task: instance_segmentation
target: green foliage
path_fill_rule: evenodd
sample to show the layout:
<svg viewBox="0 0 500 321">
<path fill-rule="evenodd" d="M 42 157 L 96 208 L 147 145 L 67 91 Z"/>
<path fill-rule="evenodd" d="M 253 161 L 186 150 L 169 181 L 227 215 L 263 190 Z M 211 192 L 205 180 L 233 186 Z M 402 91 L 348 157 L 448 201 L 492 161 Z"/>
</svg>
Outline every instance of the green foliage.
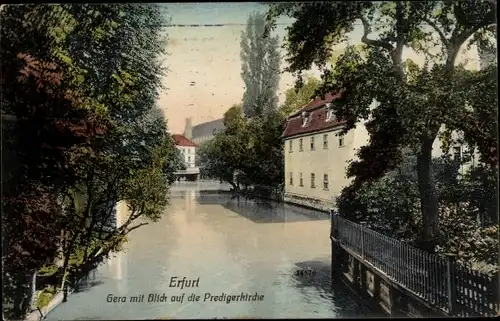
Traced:
<svg viewBox="0 0 500 321">
<path fill-rule="evenodd" d="M 487 227 L 484 227 L 461 206 L 452 206 L 442 208 L 440 213 L 442 234 L 442 239 L 441 244 L 437 246 L 436 252 L 443 255 L 449 253 L 455 254 L 458 261 L 471 267 L 485 265 L 490 267 L 490 272 L 494 272 L 499 270 L 498 261 L 498 250 L 499 246 L 498 233 L 499 224 Z"/>
<path fill-rule="evenodd" d="M 36 307 L 41 308 L 46 307 L 50 302 L 52 300 L 56 293 L 55 287 L 53 286 L 49 286 L 40 293 L 37 298 Z"/>
<path fill-rule="evenodd" d="M 277 109 L 278 99 L 276 92 L 279 84 L 280 74 L 280 55 L 278 49 L 278 37 L 264 37 L 265 27 L 265 15 L 256 13 L 249 16 L 246 29 L 242 32 L 241 39 L 241 43 L 242 77 L 245 84 L 245 90 L 242 107 L 244 112 L 247 117 L 251 117 L 261 115 L 264 111 Z"/>
<path fill-rule="evenodd" d="M 497 266 L 498 240 L 497 236 L 498 222 L 497 215 L 498 209 L 497 200 L 496 173 L 494 169 L 481 165 L 472 168 L 463 175 L 459 175 L 460 163 L 451 160 L 447 155 L 433 160 L 434 178 L 436 184 L 439 203 L 440 227 L 442 234 L 436 252 L 440 254 L 452 253 L 456 255 L 458 260 L 471 266 L 478 263 L 487 264 L 491 267 Z M 422 223 L 422 216 L 419 206 L 419 195 L 417 177 L 415 169 L 416 161 L 414 156 L 407 155 L 397 169 L 390 172 L 377 182 L 365 184 L 354 192 L 352 186 L 346 187 L 336 201 L 341 215 L 356 222 L 366 221 L 370 228 L 392 237 L 409 242 L 416 242 Z"/>
<path fill-rule="evenodd" d="M 140 218 L 157 220 L 168 202 L 168 179 L 175 167 L 167 164 L 175 154 L 175 148 L 166 130 L 166 123 L 156 104 L 163 76 L 164 33 L 161 28 L 164 23 L 162 14 L 156 4 L 78 4 L 6 6 L 2 11 L 2 39 L 10 44 L 1 48 L 2 86 L 5 101 L 1 111 L 16 116 L 16 138 L 10 146 L 21 164 L 17 179 L 18 184 L 10 190 L 1 215 L 10 223 L 6 230 L 12 241 L 3 252 L 3 261 L 9 262 L 8 295 L 4 296 L 4 302 L 10 306 L 7 313 L 12 318 L 21 320 L 29 307 L 29 274 L 53 262 L 61 243 L 65 272 L 62 276 L 70 275 L 67 284 L 83 273 L 97 266 L 111 252 L 120 250 L 130 231 L 143 225 L 135 222 Z M 118 201 L 126 202 L 131 213 L 125 224 L 114 230 L 109 227 L 114 218 L 113 209 Z"/>
<path fill-rule="evenodd" d="M 315 98 L 317 89 L 321 86 L 321 81 L 313 77 L 308 77 L 304 85 L 300 89 L 292 88 L 288 89 L 285 93 L 285 100 L 284 104 L 280 108 L 280 112 L 286 117 L 308 104 L 311 100 Z"/>
<path fill-rule="evenodd" d="M 171 144 L 170 152 L 167 157 L 167 161 L 164 168 L 164 173 L 166 176 L 169 183 L 175 182 L 175 177 L 174 173 L 180 170 L 186 170 L 186 166 L 184 158 L 179 149 L 175 147 L 173 140 L 171 140 Z"/>
<path fill-rule="evenodd" d="M 206 173 L 210 176 L 218 178 L 231 184 L 235 190 L 239 189 L 241 184 L 245 186 L 261 186 L 273 189 L 277 189 L 283 181 L 283 151 L 281 135 L 283 131 L 285 121 L 282 115 L 277 111 L 270 111 L 259 117 L 250 118 L 244 118 L 241 107 L 233 106 L 224 115 L 225 130 L 216 134 L 214 139 L 202 145 L 199 150 L 200 163 L 204 164 Z"/>
<path fill-rule="evenodd" d="M 284 166 L 283 141 L 281 138 L 284 128 L 285 120 L 281 113 L 274 111 L 270 111 L 262 117 L 251 119 L 249 122 L 249 134 L 251 138 L 250 153 L 247 152 L 245 165 L 242 169 L 250 185 L 258 186 L 262 186 L 267 188 L 276 189 L 284 182 Z"/>
<path fill-rule="evenodd" d="M 492 74 L 496 73 L 496 64 L 486 71 L 465 71 L 461 65 L 456 63 L 460 51 L 463 47 L 480 42 L 487 43 L 486 47 L 496 47 L 494 34 L 496 20 L 494 3 L 478 0 L 467 1 L 397 2 L 347 2 L 289 3 L 271 4 L 267 19 L 271 30 L 277 17 L 283 14 L 296 19 L 288 29 L 286 39 L 288 71 L 299 75 L 299 86 L 302 72 L 311 68 L 313 63 L 323 69 L 321 93 L 342 92 L 342 96 L 334 106 L 336 117 L 346 120 L 345 132 L 355 127 L 358 122 L 367 120 L 366 127 L 370 137 L 369 144 L 358 151 L 358 160 L 351 163 L 346 174 L 354 178 L 352 185 L 354 191 L 365 183 L 377 181 L 403 161 L 403 150 L 410 149 L 417 154 L 417 175 L 423 223 L 422 228 L 422 239 L 431 243 L 438 239 L 439 231 L 438 202 L 430 161 L 433 143 L 443 125 L 449 130 L 460 130 L 470 146 L 478 148 L 484 161 L 497 167 L 497 142 L 496 125 L 491 125 L 485 117 L 492 116 L 497 104 L 497 96 Z M 347 35 L 359 21 L 363 26 L 363 35 L 360 41 L 366 46 L 361 53 L 354 45 L 347 45 L 346 50 L 336 60 L 335 66 L 328 68 L 334 48 L 339 45 L 346 44 Z M 425 63 L 419 66 L 412 62 L 403 60 L 403 49 L 410 47 L 425 59 Z"/>
</svg>

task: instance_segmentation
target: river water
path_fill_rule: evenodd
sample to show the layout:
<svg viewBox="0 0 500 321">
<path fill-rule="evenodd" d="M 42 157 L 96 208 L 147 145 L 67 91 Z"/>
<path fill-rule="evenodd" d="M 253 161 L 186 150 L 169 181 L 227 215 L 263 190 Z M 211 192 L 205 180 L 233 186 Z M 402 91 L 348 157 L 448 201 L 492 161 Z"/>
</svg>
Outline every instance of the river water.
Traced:
<svg viewBox="0 0 500 321">
<path fill-rule="evenodd" d="M 231 198 L 229 195 L 211 194 L 205 191 L 229 187 L 214 182 L 179 182 L 172 187 L 171 202 L 160 221 L 132 231 L 124 252 L 120 252 L 99 268 L 93 277 L 78 291 L 69 296 L 68 300 L 48 315 L 47 320 L 157 319 L 190 318 L 337 318 L 370 316 L 371 312 L 340 284 L 331 285 L 330 272 L 330 248 L 328 215 L 290 205 Z M 183 288 L 172 287 L 172 277 L 200 280 L 191 284 L 198 287 Z M 147 302 L 149 298 L 156 298 L 167 296 L 167 302 Z M 139 297 L 144 293 L 144 302 L 130 302 L 131 297 Z M 127 302 L 108 302 L 112 296 Z M 305 275 L 297 276 L 297 270 L 309 270 Z M 173 296 L 182 298 L 182 302 L 171 302 Z M 188 300 L 191 294 L 199 297 L 199 301 Z M 227 303 L 227 296 L 235 295 L 233 302 Z M 250 297 L 246 302 L 242 293 Z"/>
</svg>

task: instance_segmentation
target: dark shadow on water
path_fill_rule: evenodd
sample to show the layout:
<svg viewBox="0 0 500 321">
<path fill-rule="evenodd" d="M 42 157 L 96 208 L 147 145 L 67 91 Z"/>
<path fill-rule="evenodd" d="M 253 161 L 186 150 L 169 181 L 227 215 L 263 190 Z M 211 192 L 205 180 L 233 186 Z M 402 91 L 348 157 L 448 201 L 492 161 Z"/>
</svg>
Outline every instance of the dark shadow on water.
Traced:
<svg viewBox="0 0 500 321">
<path fill-rule="evenodd" d="M 331 272 L 331 265 L 323 261 L 305 261 L 295 263 L 296 269 L 291 276 L 295 282 L 296 287 L 303 290 L 310 288 L 314 289 L 319 293 L 321 297 L 332 301 L 332 309 L 342 318 L 384 317 L 383 313 L 375 311 L 359 298 L 339 280 L 332 283 Z M 305 270 L 314 271 L 315 275 L 298 275 L 294 272 L 298 270 Z"/>
<path fill-rule="evenodd" d="M 88 281 L 82 281 L 77 287 L 74 292 L 75 293 L 80 293 L 88 291 L 92 288 L 104 284 L 105 282 L 101 280 L 90 280 Z"/>
<path fill-rule="evenodd" d="M 308 221 L 329 220 L 328 214 L 318 211 L 304 208 L 287 204 L 258 199 L 247 199 L 241 196 L 239 197 L 221 194 L 217 195 L 202 195 L 197 195 L 196 200 L 199 204 L 220 205 L 229 210 L 256 223 L 273 223 L 296 222 Z"/>
</svg>

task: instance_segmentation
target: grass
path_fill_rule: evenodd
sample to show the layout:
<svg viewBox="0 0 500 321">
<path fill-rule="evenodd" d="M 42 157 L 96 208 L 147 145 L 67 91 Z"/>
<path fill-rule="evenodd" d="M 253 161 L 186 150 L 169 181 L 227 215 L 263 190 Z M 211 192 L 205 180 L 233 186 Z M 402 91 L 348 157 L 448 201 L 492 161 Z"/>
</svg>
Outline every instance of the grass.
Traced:
<svg viewBox="0 0 500 321">
<path fill-rule="evenodd" d="M 50 265 L 48 265 L 43 267 L 38 271 L 38 275 L 43 276 L 48 276 L 52 275 L 58 271 L 58 267 L 54 264 Z"/>
<path fill-rule="evenodd" d="M 36 303 L 36 307 L 41 309 L 42 308 L 48 305 L 53 298 L 57 292 L 55 287 L 54 286 L 50 286 L 45 289 L 38 295 Z"/>
</svg>

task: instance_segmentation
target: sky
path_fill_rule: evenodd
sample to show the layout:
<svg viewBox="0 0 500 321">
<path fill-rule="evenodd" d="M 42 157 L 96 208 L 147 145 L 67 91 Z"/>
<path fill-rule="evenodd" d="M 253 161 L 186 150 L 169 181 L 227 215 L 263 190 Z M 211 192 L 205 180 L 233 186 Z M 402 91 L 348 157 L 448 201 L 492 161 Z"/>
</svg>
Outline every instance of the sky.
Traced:
<svg viewBox="0 0 500 321">
<path fill-rule="evenodd" d="M 266 7 L 257 3 L 248 3 L 200 3 L 162 4 L 171 20 L 169 24 L 234 24 L 220 27 L 170 27 L 166 29 L 169 36 L 169 41 L 167 47 L 168 56 L 165 61 L 169 71 L 165 80 L 165 85 L 168 89 L 162 92 L 159 101 L 159 105 L 167 119 L 169 131 L 173 133 L 183 133 L 186 117 L 192 117 L 193 125 L 221 118 L 224 112 L 234 104 L 241 102 L 244 84 L 241 77 L 240 42 L 240 35 L 244 28 L 248 17 L 252 12 L 259 11 L 264 12 Z M 293 77 L 289 74 L 282 74 L 278 93 L 280 101 L 284 101 L 284 91 L 293 86 Z M 281 37 L 285 35 L 283 25 L 278 25 L 277 34 Z M 279 23 L 291 22 L 289 19 L 280 19 Z"/>
<path fill-rule="evenodd" d="M 219 27 L 169 27 L 165 28 L 169 38 L 166 50 L 168 54 L 164 62 L 169 71 L 164 81 L 166 89 L 161 93 L 158 104 L 163 111 L 171 133 L 183 133 L 187 117 L 191 117 L 193 125 L 221 118 L 224 112 L 234 104 L 240 103 L 244 92 L 244 84 L 241 77 L 240 42 L 241 33 L 245 27 L 248 16 L 253 12 L 266 12 L 266 6 L 255 2 L 235 3 L 222 3 L 175 3 L 161 4 L 166 16 L 170 18 L 170 25 L 224 24 Z M 280 102 L 284 101 L 285 91 L 293 86 L 294 78 L 289 73 L 282 73 L 278 93 Z M 293 21 L 289 18 L 280 18 L 275 33 L 281 40 L 285 35 L 285 27 Z M 349 36 L 351 44 L 359 44 L 362 33 L 362 27 L 357 25 Z M 407 49 L 404 53 L 405 58 L 410 58 L 421 64 L 423 60 Z M 309 75 L 319 76 L 319 71 L 316 69 L 309 71 Z M 283 60 L 281 68 L 286 66 Z M 463 53 L 462 58 L 469 55 Z M 282 56 L 286 53 L 281 49 Z"/>
</svg>

